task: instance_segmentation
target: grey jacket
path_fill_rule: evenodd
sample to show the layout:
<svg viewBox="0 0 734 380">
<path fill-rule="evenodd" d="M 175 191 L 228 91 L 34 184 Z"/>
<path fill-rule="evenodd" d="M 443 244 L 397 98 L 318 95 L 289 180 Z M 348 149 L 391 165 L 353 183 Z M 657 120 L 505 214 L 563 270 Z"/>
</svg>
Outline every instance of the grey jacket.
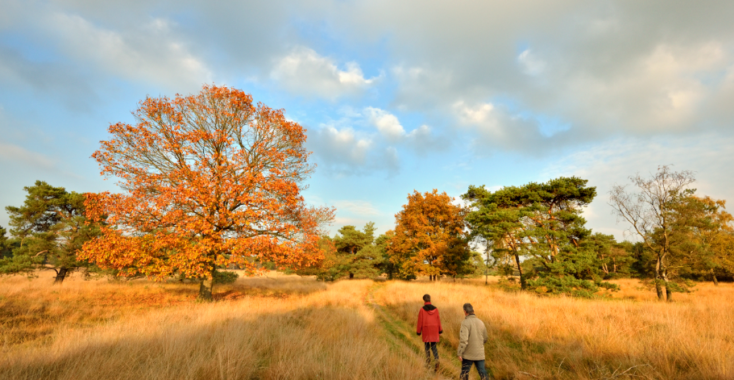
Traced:
<svg viewBox="0 0 734 380">
<path fill-rule="evenodd" d="M 487 331 L 483 322 L 473 314 L 467 316 L 461 325 L 459 346 L 457 352 L 463 359 L 472 360 L 485 360 L 485 356 L 484 345 L 488 339 Z"/>
</svg>

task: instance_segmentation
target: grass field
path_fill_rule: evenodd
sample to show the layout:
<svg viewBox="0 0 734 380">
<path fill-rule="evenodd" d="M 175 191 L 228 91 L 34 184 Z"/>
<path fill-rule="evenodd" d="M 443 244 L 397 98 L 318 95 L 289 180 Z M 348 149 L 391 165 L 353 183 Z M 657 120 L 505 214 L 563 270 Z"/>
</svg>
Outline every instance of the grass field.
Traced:
<svg viewBox="0 0 734 380">
<path fill-rule="evenodd" d="M 496 285 L 485 286 L 483 279 L 458 282 L 376 282 L 360 280 L 323 284 L 312 279 L 274 274 L 257 278 L 242 278 L 233 284 L 215 288 L 215 304 L 194 303 L 198 289 L 195 285 L 158 283 L 141 280 L 127 282 L 85 281 L 76 275 L 60 286 L 52 286 L 46 272 L 38 278 L 0 277 L 0 379 L 432 379 L 437 377 L 423 367 L 422 344 L 413 329 L 422 294 L 430 293 L 441 313 L 444 330 L 441 346 L 441 378 L 458 378 L 458 362 L 455 355 L 463 302 L 471 302 L 488 328 L 487 363 L 497 379 L 734 379 L 734 285 L 699 284 L 692 294 L 677 294 L 673 304 L 656 302 L 652 291 L 631 280 L 621 281 L 622 290 L 610 300 L 586 300 L 542 297 L 502 290 Z"/>
</svg>

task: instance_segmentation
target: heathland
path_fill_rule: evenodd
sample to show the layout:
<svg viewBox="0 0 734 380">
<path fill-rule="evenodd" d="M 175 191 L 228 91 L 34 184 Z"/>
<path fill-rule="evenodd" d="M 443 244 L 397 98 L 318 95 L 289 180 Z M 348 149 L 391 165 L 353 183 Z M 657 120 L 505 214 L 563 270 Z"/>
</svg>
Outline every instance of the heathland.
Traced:
<svg viewBox="0 0 734 380">
<path fill-rule="evenodd" d="M 734 284 L 698 284 L 691 293 L 682 293 L 671 303 L 656 301 L 654 292 L 635 280 L 616 280 L 622 290 L 605 298 L 581 299 L 562 296 L 547 297 L 512 290 L 512 283 L 497 283 L 498 277 L 485 286 L 483 280 L 403 281 L 344 280 L 326 284 L 315 279 L 271 272 L 261 277 L 240 278 L 232 284 L 216 287 L 213 303 L 197 303 L 198 285 L 173 282 L 86 280 L 77 273 L 60 285 L 52 286 L 46 271 L 37 278 L 0 277 L 0 379 L 432 379 L 436 377 L 424 367 L 422 345 L 413 327 L 423 294 L 429 293 L 441 313 L 444 329 L 441 345 L 441 378 L 458 378 L 458 362 L 455 356 L 463 303 L 471 302 L 488 329 L 487 364 L 497 379 L 734 379 L 734 323 L 731 318 Z"/>
</svg>

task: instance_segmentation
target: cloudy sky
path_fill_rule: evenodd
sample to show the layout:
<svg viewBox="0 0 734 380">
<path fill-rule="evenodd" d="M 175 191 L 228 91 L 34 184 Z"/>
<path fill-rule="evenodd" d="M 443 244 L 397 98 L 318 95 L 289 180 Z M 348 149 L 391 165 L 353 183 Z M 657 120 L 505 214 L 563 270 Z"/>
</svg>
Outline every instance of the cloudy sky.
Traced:
<svg viewBox="0 0 734 380">
<path fill-rule="evenodd" d="M 287 116 L 308 128 L 308 145 L 317 168 L 305 194 L 310 203 L 338 207 L 334 227 L 376 221 L 380 234 L 390 228 L 408 193 L 436 189 L 457 197 L 473 184 L 493 188 L 574 175 L 589 179 L 600 195 L 585 213 L 591 228 L 621 237 L 625 226 L 617 223 L 606 201 L 611 185 L 627 183 L 630 174 L 649 174 L 662 164 L 696 172 L 698 193 L 734 200 L 734 15 L 733 1 L 520 1 L 356 0 L 254 1 L 136 0 L 116 1 L 78 0 L 0 0 L 0 207 L 22 203 L 24 187 L 38 179 L 79 192 L 115 190 L 114 180 L 104 181 L 91 157 L 113 122 L 133 122 L 130 112 L 147 96 L 196 93 L 204 83 L 239 87 L 273 108 L 285 108 Z M 7 226 L 7 215 L 0 211 L 0 225 Z"/>
</svg>

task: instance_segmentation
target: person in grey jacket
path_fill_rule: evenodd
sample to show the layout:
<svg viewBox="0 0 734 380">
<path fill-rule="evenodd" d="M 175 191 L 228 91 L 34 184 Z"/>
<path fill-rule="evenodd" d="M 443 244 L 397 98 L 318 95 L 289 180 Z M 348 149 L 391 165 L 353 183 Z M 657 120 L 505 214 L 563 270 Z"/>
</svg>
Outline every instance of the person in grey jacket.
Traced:
<svg viewBox="0 0 734 380">
<path fill-rule="evenodd" d="M 484 345 L 488 339 L 487 331 L 483 322 L 474 314 L 474 310 L 471 304 L 467 303 L 462 306 L 466 317 L 461 325 L 459 346 L 457 351 L 459 359 L 462 363 L 460 378 L 462 380 L 467 380 L 469 372 L 473 364 L 476 367 L 481 379 L 487 380 L 487 373 L 485 367 L 485 356 Z"/>
</svg>

